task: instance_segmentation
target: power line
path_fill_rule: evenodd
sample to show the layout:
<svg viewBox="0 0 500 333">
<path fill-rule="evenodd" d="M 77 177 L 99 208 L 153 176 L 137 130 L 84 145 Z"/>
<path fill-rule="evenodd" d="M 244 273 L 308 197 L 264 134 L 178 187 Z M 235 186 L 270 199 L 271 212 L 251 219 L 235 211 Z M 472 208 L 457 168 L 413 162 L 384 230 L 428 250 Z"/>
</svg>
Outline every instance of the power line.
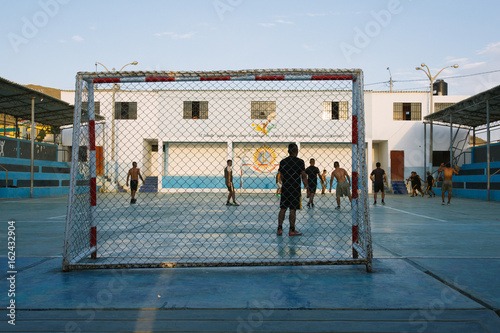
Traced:
<svg viewBox="0 0 500 333">
<path fill-rule="evenodd" d="M 494 73 L 496 72 L 500 72 L 500 70 L 494 70 L 492 71 L 479 73 L 473 74 L 464 75 L 456 76 L 443 77 L 443 79 L 458 78 L 468 77 L 473 76 L 481 75 Z"/>
<path fill-rule="evenodd" d="M 499 70 L 495 70 L 491 71 L 465 75 L 451 76 L 444 77 L 441 79 L 452 79 L 469 77 L 473 76 L 484 75 L 493 73 L 500 72 L 500 68 Z M 422 79 L 402 80 L 393 80 L 393 84 L 395 82 L 415 82 L 422 81 L 426 80 L 423 77 Z M 365 84 L 365 86 L 381 84 L 383 83 L 385 84 L 389 84 L 389 81 L 384 81 L 380 82 L 373 83 L 367 84 Z"/>
<path fill-rule="evenodd" d="M 374 83 L 366 84 L 364 85 L 366 86 L 372 85 L 383 84 L 388 84 L 391 82 L 389 81 L 383 81 Z"/>
</svg>

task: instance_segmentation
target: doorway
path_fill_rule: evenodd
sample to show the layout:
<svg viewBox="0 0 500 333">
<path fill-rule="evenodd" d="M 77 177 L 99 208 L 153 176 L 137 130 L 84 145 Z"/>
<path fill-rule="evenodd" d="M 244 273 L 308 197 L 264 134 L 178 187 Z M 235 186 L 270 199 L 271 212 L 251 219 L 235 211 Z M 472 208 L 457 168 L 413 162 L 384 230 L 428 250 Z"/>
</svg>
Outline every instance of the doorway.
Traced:
<svg viewBox="0 0 500 333">
<path fill-rule="evenodd" d="M 404 174 L 404 151 L 392 151 L 390 152 L 391 166 L 391 180 L 394 181 L 404 181 L 405 177 Z"/>
</svg>

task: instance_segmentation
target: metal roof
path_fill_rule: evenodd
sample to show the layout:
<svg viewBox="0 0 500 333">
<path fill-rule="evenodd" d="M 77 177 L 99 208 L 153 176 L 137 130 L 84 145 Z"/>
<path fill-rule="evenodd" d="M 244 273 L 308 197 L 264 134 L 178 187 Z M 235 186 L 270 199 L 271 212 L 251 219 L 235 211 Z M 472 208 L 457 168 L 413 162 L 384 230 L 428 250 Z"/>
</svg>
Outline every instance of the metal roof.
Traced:
<svg viewBox="0 0 500 333">
<path fill-rule="evenodd" d="M 430 122 L 430 121 L 451 124 L 463 125 L 473 127 L 483 126 L 487 124 L 486 113 L 486 101 L 489 101 L 489 122 L 492 123 L 500 121 L 500 85 L 483 92 L 470 97 L 444 109 L 424 117 L 425 121 Z"/>
<path fill-rule="evenodd" d="M 26 120 L 31 120 L 31 108 L 32 98 L 35 97 L 35 122 L 56 127 L 73 124 L 73 118 L 74 106 L 57 98 L 51 96 L 26 87 L 0 77 L 0 113 L 2 113 Z"/>
</svg>

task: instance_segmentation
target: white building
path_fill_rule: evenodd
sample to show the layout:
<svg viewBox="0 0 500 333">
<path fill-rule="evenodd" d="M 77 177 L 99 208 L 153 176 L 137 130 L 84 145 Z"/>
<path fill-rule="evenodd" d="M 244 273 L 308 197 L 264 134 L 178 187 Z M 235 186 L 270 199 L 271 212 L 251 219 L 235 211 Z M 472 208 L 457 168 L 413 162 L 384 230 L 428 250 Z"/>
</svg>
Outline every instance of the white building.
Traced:
<svg viewBox="0 0 500 333">
<path fill-rule="evenodd" d="M 120 88 L 95 91 L 96 111 L 106 118 L 104 133 L 101 126 L 97 127 L 98 174 L 109 176 L 123 186 L 132 161 L 137 161 L 144 175 L 158 178 L 158 190 L 167 191 L 172 188 L 225 189 L 222 170 L 228 159 L 233 159 L 235 182 L 245 189 L 274 189 L 278 162 L 287 155 L 287 143 L 296 142 L 300 148 L 299 156 L 308 162 L 310 158 L 316 158 L 316 166 L 331 173 L 334 161 L 339 161 L 342 167 L 351 171 L 352 104 L 350 91 L 306 90 L 199 90 L 195 89 L 138 91 Z M 429 139 L 424 150 L 424 117 L 429 114 L 429 92 L 384 92 L 364 91 L 364 104 L 368 170 L 380 161 L 390 180 L 403 180 L 414 170 L 424 179 L 424 161 L 429 162 Z M 434 163 L 440 163 L 439 156 L 446 156 L 450 148 L 450 131 L 448 127 L 433 126 Z M 435 111 L 464 99 L 469 96 L 434 96 Z M 71 146 L 71 128 L 63 131 L 63 146 Z M 74 104 L 74 91 L 62 91 L 62 99 Z M 467 131 L 460 130 L 455 141 L 466 140 Z M 115 104 L 115 134 L 113 140 L 113 104 Z M 427 125 L 427 138 L 431 130 Z"/>
</svg>

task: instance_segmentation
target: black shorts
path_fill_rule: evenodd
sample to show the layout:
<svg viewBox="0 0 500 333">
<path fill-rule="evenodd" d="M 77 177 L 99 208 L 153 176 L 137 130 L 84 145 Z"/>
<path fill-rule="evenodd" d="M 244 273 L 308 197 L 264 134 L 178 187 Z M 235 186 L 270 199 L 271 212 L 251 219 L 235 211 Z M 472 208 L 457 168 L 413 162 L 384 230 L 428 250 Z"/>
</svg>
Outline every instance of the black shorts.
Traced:
<svg viewBox="0 0 500 333">
<path fill-rule="evenodd" d="M 234 191 L 234 187 L 232 182 L 228 184 L 226 184 L 227 186 L 227 188 L 229 192 L 233 192 Z"/>
<path fill-rule="evenodd" d="M 284 191 L 282 190 L 280 202 L 280 208 L 285 209 L 289 209 L 298 210 L 302 209 L 301 202 L 301 194 L 300 190 L 298 191 Z"/>
<path fill-rule="evenodd" d="M 379 183 L 375 182 L 374 185 L 374 193 L 378 193 L 380 190 L 383 194 L 385 190 L 384 186 L 384 183 Z"/>
<path fill-rule="evenodd" d="M 138 180 L 131 180 L 130 185 L 130 187 L 131 191 L 137 191 L 138 185 Z"/>
<path fill-rule="evenodd" d="M 314 194 L 315 193 L 316 193 L 317 188 L 317 184 L 312 184 L 314 185 L 308 185 L 309 192 Z"/>
</svg>

